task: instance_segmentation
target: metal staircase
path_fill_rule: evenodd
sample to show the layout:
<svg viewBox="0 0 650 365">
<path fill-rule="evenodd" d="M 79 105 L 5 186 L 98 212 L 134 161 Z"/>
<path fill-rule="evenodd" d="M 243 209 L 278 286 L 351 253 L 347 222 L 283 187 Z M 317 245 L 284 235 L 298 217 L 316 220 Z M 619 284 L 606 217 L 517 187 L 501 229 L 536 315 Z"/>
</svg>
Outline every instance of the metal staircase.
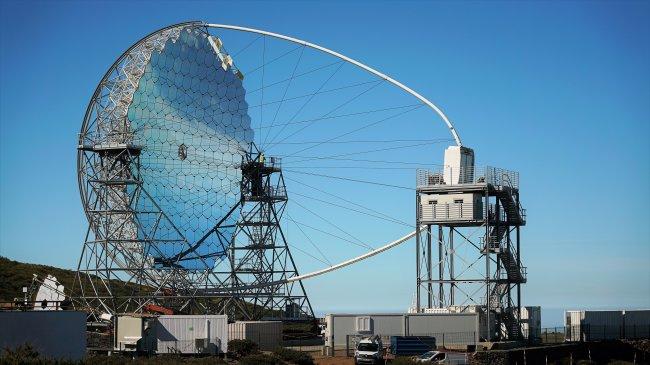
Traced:
<svg viewBox="0 0 650 365">
<path fill-rule="evenodd" d="M 497 197 L 505 210 L 508 222 L 517 225 L 525 225 L 526 219 L 526 211 L 522 207 L 518 199 L 518 188 L 515 188 L 507 174 L 503 174 L 501 181 L 502 181 L 502 185 L 495 186 L 497 193 Z"/>
<path fill-rule="evenodd" d="M 421 238 L 422 228 L 416 233 L 417 288 L 415 309 L 420 310 L 420 290 L 426 290 L 428 308 L 441 307 L 447 305 L 456 306 L 456 288 L 482 285 L 474 290 L 481 295 L 465 300 L 481 308 L 487 328 L 485 340 L 512 340 L 521 339 L 520 317 L 521 299 L 521 284 L 526 282 L 526 268 L 522 266 L 520 257 L 521 239 L 521 227 L 526 224 L 526 212 L 520 205 L 519 172 L 488 166 L 477 169 L 471 167 L 467 176 L 463 177 L 463 166 L 456 166 L 453 175 L 449 165 L 437 171 L 418 171 L 416 181 L 417 227 L 426 226 L 427 235 Z M 475 261 L 485 260 L 485 269 L 478 267 L 479 277 L 464 276 L 466 270 L 456 275 L 454 271 L 454 257 L 461 256 L 454 248 L 454 237 L 458 235 L 465 239 L 476 232 L 476 241 L 471 244 L 482 254 Z M 434 241 L 432 231 L 434 225 L 438 225 L 438 262 L 448 262 L 449 268 L 433 272 L 432 247 Z M 452 194 L 463 198 L 464 205 L 469 201 L 474 214 L 449 214 L 450 201 L 458 201 Z M 448 228 L 449 234 L 443 234 Z"/>
<path fill-rule="evenodd" d="M 504 333 L 501 335 L 506 335 L 509 340 L 519 339 L 522 338 L 522 333 L 520 324 L 518 319 L 512 311 L 505 310 L 500 313 L 501 317 L 501 322 L 505 328 L 502 329 Z"/>
<path fill-rule="evenodd" d="M 508 290 L 509 284 L 505 283 L 495 284 L 490 293 L 490 308 L 491 308 L 497 311 L 501 311 L 501 300 Z"/>
<path fill-rule="evenodd" d="M 491 253 L 497 253 L 497 257 L 501 262 L 507 274 L 507 278 L 510 283 L 526 283 L 526 272 L 525 267 L 520 267 L 517 262 L 516 253 L 513 248 L 501 244 L 501 243 L 505 235 L 508 230 L 508 226 L 494 226 L 490 228 L 490 234 L 488 240 L 488 246 Z M 484 248 L 482 252 L 486 252 Z"/>
<path fill-rule="evenodd" d="M 495 225 L 490 227 L 487 246 L 491 253 L 495 253 L 502 269 L 500 279 L 490 291 L 489 304 L 499 319 L 500 325 L 499 334 L 504 339 L 514 340 L 523 338 L 518 316 L 510 305 L 503 303 L 504 298 L 510 297 L 508 292 L 513 284 L 519 284 L 527 282 L 526 269 L 518 262 L 516 249 L 509 244 L 510 236 L 504 240 L 512 226 L 525 225 L 526 215 L 525 210 L 521 207 L 518 197 L 518 190 L 511 183 L 508 176 L 504 174 L 501 180 L 502 184 L 495 186 L 496 195 L 506 216 L 498 217 Z"/>
<path fill-rule="evenodd" d="M 508 281 L 514 283 L 524 283 L 527 281 L 526 276 L 526 268 L 518 265 L 517 260 L 514 254 L 512 249 L 505 247 L 500 252 L 498 255 L 498 259 L 502 262 L 503 266 L 506 270 Z"/>
</svg>

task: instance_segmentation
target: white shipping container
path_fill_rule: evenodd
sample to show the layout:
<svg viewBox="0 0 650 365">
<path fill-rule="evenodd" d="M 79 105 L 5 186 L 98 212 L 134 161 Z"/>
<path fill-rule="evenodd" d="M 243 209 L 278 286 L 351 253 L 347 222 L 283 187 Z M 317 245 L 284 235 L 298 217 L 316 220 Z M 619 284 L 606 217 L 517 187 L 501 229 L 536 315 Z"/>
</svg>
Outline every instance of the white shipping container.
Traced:
<svg viewBox="0 0 650 365">
<path fill-rule="evenodd" d="M 116 318 L 115 329 L 115 334 L 114 349 L 121 351 L 136 351 L 138 341 L 144 337 L 144 320 L 142 317 L 138 317 L 126 315 L 121 315 Z"/>
<path fill-rule="evenodd" d="M 480 335 L 479 316 L 475 313 L 377 313 L 342 314 L 327 314 L 325 318 L 326 323 L 325 332 L 325 346 L 331 350 L 346 348 L 348 336 L 369 337 L 373 335 L 390 336 L 410 336 L 440 334 L 455 334 L 455 336 L 445 337 L 446 343 L 461 343 L 473 344 L 478 342 Z M 370 317 L 370 332 L 358 330 L 356 323 L 358 317 Z"/>
<path fill-rule="evenodd" d="M 527 306 L 521 308 L 521 313 L 520 317 L 522 321 L 521 322 L 522 332 L 524 336 L 532 340 L 541 338 L 541 306 Z"/>
<path fill-rule="evenodd" d="M 227 352 L 228 334 L 228 319 L 226 315 L 164 315 L 157 318 L 156 325 L 157 353 L 183 353 L 187 354 L 204 353 L 216 354 Z"/>
<path fill-rule="evenodd" d="M 282 344 L 282 322 L 278 321 L 239 321 L 228 325 L 229 339 L 248 339 L 258 344 L 261 350 L 270 351 L 275 349 Z"/>
<path fill-rule="evenodd" d="M 584 311 L 574 311 L 565 311 L 564 326 L 565 324 L 565 341 L 581 341 L 581 324 L 584 317 Z"/>
<path fill-rule="evenodd" d="M 567 326 L 579 326 L 581 322 L 584 317 L 584 311 L 580 311 L 572 310 L 570 311 L 565 311 L 564 325 Z"/>
</svg>

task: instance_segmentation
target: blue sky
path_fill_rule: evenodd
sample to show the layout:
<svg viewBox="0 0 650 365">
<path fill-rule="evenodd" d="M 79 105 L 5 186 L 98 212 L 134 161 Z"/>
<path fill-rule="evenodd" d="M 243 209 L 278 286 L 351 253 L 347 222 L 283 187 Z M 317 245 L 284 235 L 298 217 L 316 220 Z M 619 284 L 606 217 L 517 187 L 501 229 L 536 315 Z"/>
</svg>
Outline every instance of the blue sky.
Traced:
<svg viewBox="0 0 650 365">
<path fill-rule="evenodd" d="M 99 79 L 117 56 L 143 35 L 168 24 L 194 19 L 256 27 L 313 41 L 365 62 L 390 75 L 434 101 L 452 118 L 465 143 L 475 149 L 479 160 L 514 169 L 521 173 L 523 202 L 528 210 L 528 224 L 523 231 L 523 255 L 530 276 L 524 292 L 524 303 L 549 308 L 650 307 L 650 143 L 650 5 L 646 2 L 399 2 L 208 2 L 173 3 L 169 2 L 1 2 L 0 13 L 0 254 L 16 260 L 75 268 L 86 227 L 76 182 L 76 138 L 86 105 Z M 350 268 L 305 283 L 317 312 L 349 310 L 404 310 L 410 303 L 414 288 L 413 246 L 409 244 Z M 332 248 L 334 257 L 350 257 L 343 248 Z M 371 281 L 380 280 L 381 292 L 392 294 L 379 296 Z M 561 323 L 561 317 L 555 314 L 546 324 Z M 305 263 L 305 271 L 320 265 Z M 342 303 L 341 294 L 351 299 Z"/>
</svg>

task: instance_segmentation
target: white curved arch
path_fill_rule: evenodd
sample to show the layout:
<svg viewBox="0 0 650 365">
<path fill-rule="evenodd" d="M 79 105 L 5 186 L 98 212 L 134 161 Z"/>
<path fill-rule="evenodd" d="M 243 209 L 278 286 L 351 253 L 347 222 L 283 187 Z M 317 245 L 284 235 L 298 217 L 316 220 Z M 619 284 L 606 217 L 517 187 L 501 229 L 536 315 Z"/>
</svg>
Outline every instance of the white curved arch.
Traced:
<svg viewBox="0 0 650 365">
<path fill-rule="evenodd" d="M 234 30 L 265 35 L 303 45 L 321 51 L 339 58 L 371 73 L 389 82 L 417 98 L 437 113 L 446 124 L 458 146 L 462 146 L 461 140 L 454 126 L 440 108 L 418 93 L 396 80 L 362 63 L 332 50 L 303 40 L 275 33 L 252 28 L 231 25 L 219 24 L 205 23 L 204 26 L 214 28 L 218 28 Z"/>
<path fill-rule="evenodd" d="M 316 271 L 309 273 L 289 278 L 284 282 L 290 282 L 302 280 L 307 279 L 327 273 L 363 260 L 388 250 L 401 244 L 405 242 L 411 238 L 415 236 L 417 231 L 414 231 L 406 235 L 379 248 L 373 250 L 367 253 L 321 270 Z"/>
<path fill-rule="evenodd" d="M 282 280 L 260 284 L 249 285 L 227 288 L 221 292 L 255 289 L 264 287 L 280 285 L 312 278 L 318 276 L 325 274 L 350 265 L 366 259 L 393 248 L 407 241 L 416 235 L 417 231 L 414 231 L 406 235 L 383 246 L 364 254 L 329 267 L 327 268 L 311 272 L 306 274 L 295 276 Z M 421 229 L 425 228 L 423 225 Z"/>
</svg>

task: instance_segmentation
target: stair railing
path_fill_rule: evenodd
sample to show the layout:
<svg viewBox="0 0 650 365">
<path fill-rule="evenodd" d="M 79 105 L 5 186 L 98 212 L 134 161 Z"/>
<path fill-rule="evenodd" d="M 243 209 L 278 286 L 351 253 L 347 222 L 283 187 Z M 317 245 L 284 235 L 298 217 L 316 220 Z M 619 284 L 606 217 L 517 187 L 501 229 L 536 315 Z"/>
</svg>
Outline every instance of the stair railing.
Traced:
<svg viewBox="0 0 650 365">
<path fill-rule="evenodd" d="M 509 176 L 506 172 L 502 174 L 502 179 L 506 184 L 508 186 L 509 190 L 508 192 L 514 204 L 516 204 L 516 208 L 518 211 L 521 221 L 525 221 L 526 219 L 526 212 L 514 194 L 514 188 Z"/>
</svg>

